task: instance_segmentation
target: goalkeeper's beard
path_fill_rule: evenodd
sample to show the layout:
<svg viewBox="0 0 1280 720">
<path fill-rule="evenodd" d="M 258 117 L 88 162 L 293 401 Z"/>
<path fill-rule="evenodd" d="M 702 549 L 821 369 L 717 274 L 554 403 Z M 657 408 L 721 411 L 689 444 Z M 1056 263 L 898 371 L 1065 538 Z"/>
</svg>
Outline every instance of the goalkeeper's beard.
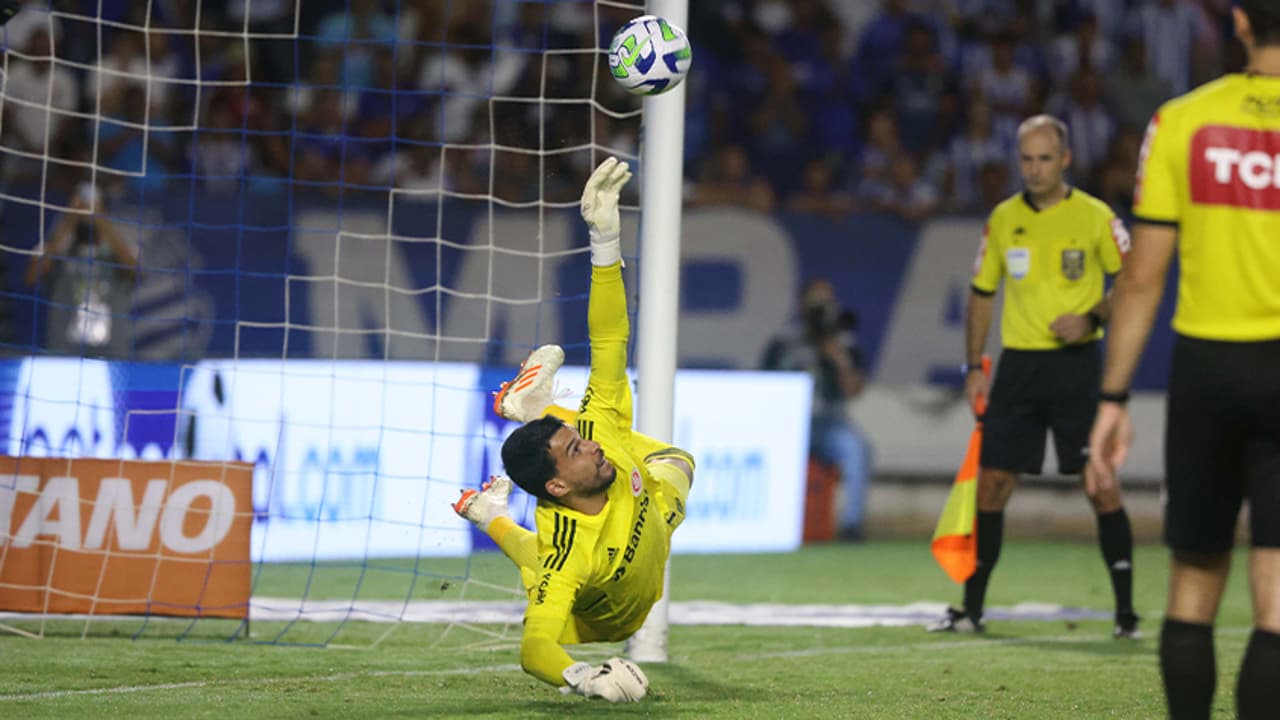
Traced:
<svg viewBox="0 0 1280 720">
<path fill-rule="evenodd" d="M 615 467 L 605 458 L 596 476 L 597 483 L 591 494 L 594 495 L 606 492 L 616 479 L 617 471 Z"/>
</svg>

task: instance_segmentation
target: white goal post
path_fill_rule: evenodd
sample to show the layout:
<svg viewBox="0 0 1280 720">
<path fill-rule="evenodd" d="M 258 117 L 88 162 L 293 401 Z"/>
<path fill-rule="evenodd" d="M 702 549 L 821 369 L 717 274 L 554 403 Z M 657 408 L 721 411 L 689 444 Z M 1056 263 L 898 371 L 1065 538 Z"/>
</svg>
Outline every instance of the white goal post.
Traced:
<svg viewBox="0 0 1280 720">
<path fill-rule="evenodd" d="M 651 437 L 672 438 L 674 381 L 677 349 L 682 205 L 684 125 L 687 82 L 663 94 L 644 98 L 641 150 L 640 291 L 636 362 L 638 379 L 637 428 Z M 669 589 L 669 562 L 663 596 L 652 610 L 644 626 L 627 643 L 628 656 L 639 662 L 666 662 L 667 656 Z M 689 0 L 652 0 L 648 5 L 649 12 L 664 18 L 684 29 L 687 25 Z"/>
</svg>

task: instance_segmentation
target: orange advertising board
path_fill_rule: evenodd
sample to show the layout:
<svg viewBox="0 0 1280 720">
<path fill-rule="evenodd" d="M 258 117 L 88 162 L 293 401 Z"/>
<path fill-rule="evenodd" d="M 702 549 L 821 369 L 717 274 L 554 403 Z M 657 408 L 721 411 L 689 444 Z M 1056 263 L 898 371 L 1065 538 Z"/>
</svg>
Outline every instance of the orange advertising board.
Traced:
<svg viewBox="0 0 1280 720">
<path fill-rule="evenodd" d="M 45 458 L 0 456 L 0 611 L 100 614 L 145 614 L 233 618 L 248 617 L 251 577 L 252 467 L 249 463 Z"/>
</svg>

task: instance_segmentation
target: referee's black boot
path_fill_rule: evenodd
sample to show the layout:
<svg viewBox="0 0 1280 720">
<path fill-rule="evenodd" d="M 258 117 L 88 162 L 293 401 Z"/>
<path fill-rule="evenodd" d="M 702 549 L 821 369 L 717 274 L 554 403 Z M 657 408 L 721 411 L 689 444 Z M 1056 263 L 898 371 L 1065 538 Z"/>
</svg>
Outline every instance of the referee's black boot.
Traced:
<svg viewBox="0 0 1280 720">
<path fill-rule="evenodd" d="M 1139 616 L 1132 612 L 1124 612 L 1122 613 L 1117 613 L 1113 634 L 1113 639 L 1125 639 L 1136 640 L 1141 639 L 1141 634 L 1138 630 Z"/>
<path fill-rule="evenodd" d="M 985 631 L 985 625 L 981 622 L 981 616 L 975 617 L 955 608 L 948 607 L 943 618 L 927 627 L 928 632 L 948 632 L 971 633 L 981 633 Z"/>
</svg>

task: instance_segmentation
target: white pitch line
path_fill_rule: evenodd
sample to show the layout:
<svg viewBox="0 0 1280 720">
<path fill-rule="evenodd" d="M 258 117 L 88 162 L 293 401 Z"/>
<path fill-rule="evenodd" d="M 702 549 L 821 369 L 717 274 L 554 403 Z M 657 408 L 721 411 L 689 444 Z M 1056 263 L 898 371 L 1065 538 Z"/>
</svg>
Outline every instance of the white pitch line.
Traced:
<svg viewBox="0 0 1280 720">
<path fill-rule="evenodd" d="M 704 601 L 671 602 L 668 621 L 672 625 L 717 625 L 839 627 L 846 628 L 926 625 L 944 613 L 946 605 L 940 602 L 918 602 L 901 605 L 877 604 L 818 604 L 736 603 Z M 364 600 L 353 603 L 348 600 L 319 600 L 263 597 L 254 599 L 251 606 L 252 621 L 287 621 L 338 622 L 353 620 L 386 623 L 445 623 L 518 624 L 522 622 L 526 603 L 522 601 L 404 601 Z M 989 608 L 988 620 L 1061 620 L 1070 621 L 1111 619 L 1111 613 L 1046 603 L 1024 602 L 1005 608 Z"/>
<path fill-rule="evenodd" d="M 120 686 L 77 690 L 63 690 L 0 695 L 0 702 L 43 700 L 85 696 L 97 696 L 221 687 L 261 685 L 301 681 L 334 682 L 364 678 L 392 677 L 405 678 L 441 676 L 481 673 L 504 673 L 521 671 L 518 663 L 487 666 L 415 671 L 364 671 L 315 676 L 296 676 Z M 1000 645 L 1015 645 L 1039 642 L 1074 644 L 1110 642 L 1104 635 L 1082 633 L 1069 635 L 1045 635 L 1005 638 L 987 638 L 975 636 L 963 640 L 924 642 L 889 645 L 864 645 L 817 648 L 737 655 L 729 659 L 735 662 L 754 662 L 771 659 L 796 658 L 843 654 L 879 655 L 919 649 L 956 649 Z M 1223 627 L 1216 630 L 1217 635 L 1242 636 L 1252 632 L 1252 627 Z M 687 656 L 671 662 L 676 665 L 688 660 Z"/>
<path fill-rule="evenodd" d="M 67 697 L 123 694 L 171 690 L 197 689 L 209 687 L 221 687 L 241 685 L 267 685 L 284 682 L 310 681 L 323 682 L 332 682 L 362 678 L 393 677 L 418 677 L 441 676 L 476 673 L 493 673 L 519 671 L 521 666 L 516 663 L 476 668 L 455 668 L 430 671 L 373 671 L 342 673 L 320 676 L 300 676 L 226 680 L 123 686 L 77 690 L 63 690 L 32 693 L 0 695 L 0 702 L 55 699 Z"/>
<path fill-rule="evenodd" d="M 410 678 L 478 673 L 516 672 L 521 669 L 517 663 L 484 667 L 455 668 L 430 671 L 376 671 L 341 673 L 321 676 L 298 676 L 267 678 L 200 681 L 143 685 L 122 686 L 77 690 L 63 690 L 21 694 L 0 695 L 0 702 L 60 699 L 69 697 L 96 696 L 251 685 L 270 685 L 275 683 L 304 681 L 333 682 L 363 678 L 392 677 Z M 888 646 L 880 645 L 839 647 L 751 654 L 734 656 L 731 660 L 738 662 L 752 662 L 769 659 L 794 658 L 831 654 L 886 654 L 904 649 L 945 649 L 997 644 L 1013 644 L 1031 642 L 1067 642 L 1098 641 L 1098 637 L 1033 636 L 1021 638 L 1008 638 L 997 640 L 974 638 L 970 641 L 938 642 Z"/>
<path fill-rule="evenodd" d="M 1050 635 L 992 638 L 971 634 L 964 640 L 941 641 L 886 645 L 845 646 L 769 652 L 733 656 L 734 661 L 756 661 L 770 659 L 797 658 L 841 654 L 882 654 L 901 650 L 936 649 L 956 649 L 1002 645 L 1015 645 L 1042 642 L 1066 644 L 1081 644 L 1113 641 L 1110 636 L 1086 633 L 1066 635 Z M 1217 636 L 1242 636 L 1252 632 L 1253 627 L 1225 627 L 1214 630 Z M 1146 637 L 1155 638 L 1154 634 Z"/>
<path fill-rule="evenodd" d="M 0 695 L 0 702 L 60 699 L 70 697 L 116 695 L 136 693 L 253 685 L 269 685 L 278 683 L 303 681 L 334 682 L 364 678 L 393 677 L 406 678 L 457 675 L 461 674 L 517 672 L 521 669 L 517 663 L 483 667 L 472 667 L 422 671 L 373 671 L 342 673 L 320 676 L 295 676 L 267 678 L 218 680 L 110 687 L 76 690 L 62 690 L 20 694 Z M 1034 642 L 1075 643 L 1100 641 L 1101 637 L 1096 635 L 1058 636 L 1045 635 L 1016 638 L 987 639 L 976 637 L 963 641 L 923 642 L 900 645 L 849 646 L 738 655 L 730 659 L 736 662 L 753 662 L 770 659 L 797 658 L 838 654 L 886 654 L 906 649 L 951 649 L 990 645 L 1009 645 Z"/>
<path fill-rule="evenodd" d="M 995 645 L 1013 645 L 1040 642 L 1047 642 L 1067 644 L 1100 642 L 1105 636 L 1086 634 L 1076 635 L 1051 635 L 1002 638 L 984 638 L 980 636 L 971 636 L 967 640 L 920 642 L 888 646 L 882 645 L 848 646 L 772 652 L 733 656 L 734 661 L 752 661 L 770 659 L 797 658 L 841 654 L 881 654 L 891 651 L 925 649 L 956 649 Z"/>
<path fill-rule="evenodd" d="M 64 690 L 22 694 L 0 695 L 0 702 L 56 699 L 68 697 L 109 695 L 247 685 L 267 685 L 284 682 L 312 681 L 333 682 L 363 678 L 392 677 L 410 678 L 478 673 L 516 672 L 521 669 L 517 663 L 483 667 L 474 667 L 421 671 L 373 671 L 342 673 L 320 676 L 296 676 L 269 678 L 218 680 L 113 687 L 77 690 Z M 847 646 L 737 655 L 730 659 L 736 662 L 752 662 L 769 659 L 796 658 L 836 654 L 886 654 L 906 649 L 951 649 L 990 645 L 1007 645 L 1035 642 L 1059 642 L 1063 643 L 1098 642 L 1101 637 L 1096 635 L 1056 636 L 1045 635 L 1014 638 L 988 639 L 977 637 L 962 641 L 923 642 L 900 645 Z M 1236 628 L 1225 632 L 1248 630 Z"/>
<path fill-rule="evenodd" d="M 427 671 L 376 671 L 341 673 L 322 676 L 298 676 L 267 678 L 197 681 L 157 684 L 120 686 L 77 690 L 61 690 L 32 693 L 0 695 L 0 702 L 60 699 L 70 697 L 96 696 L 248 685 L 268 685 L 283 682 L 312 681 L 333 682 L 363 678 L 390 677 L 401 677 L 405 678 L 455 675 L 459 674 L 513 672 L 520 670 L 518 663 L 476 668 L 472 667 Z M 854 646 L 740 655 L 733 657 L 733 661 L 750 662 L 774 658 L 801 657 L 825 654 L 882 654 L 905 648 L 945 648 L 973 646 L 974 642 L 937 642 L 890 646 Z M 1016 639 L 1024 642 L 1037 641 L 1057 641 L 1054 635 Z M 976 637 L 974 640 L 985 644 L 1007 644 L 1001 641 L 985 641 Z"/>
</svg>

